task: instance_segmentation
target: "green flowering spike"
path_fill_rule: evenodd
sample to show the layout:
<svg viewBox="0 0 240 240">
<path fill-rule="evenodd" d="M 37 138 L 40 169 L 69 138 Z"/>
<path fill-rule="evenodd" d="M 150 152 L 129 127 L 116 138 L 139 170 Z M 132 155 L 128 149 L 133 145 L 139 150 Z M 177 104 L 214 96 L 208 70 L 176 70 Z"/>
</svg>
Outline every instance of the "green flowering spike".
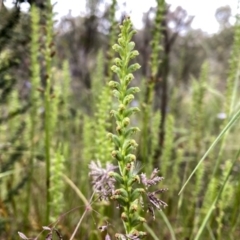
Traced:
<svg viewBox="0 0 240 240">
<path fill-rule="evenodd" d="M 51 179 L 50 177 L 51 183 L 51 188 L 49 189 L 51 197 L 51 203 L 50 201 L 51 211 L 51 221 L 56 221 L 63 209 L 64 205 L 64 197 L 63 195 L 64 183 L 62 179 L 62 175 L 60 175 L 64 172 L 65 168 L 64 165 L 65 159 L 63 155 L 61 153 L 60 148 L 59 148 L 56 153 L 56 157 L 52 159 L 51 172 Z"/>
<path fill-rule="evenodd" d="M 165 0 L 156 0 L 157 2 L 157 9 L 156 16 L 154 22 L 154 27 L 152 30 L 152 38 L 151 45 L 152 51 L 150 63 L 151 73 L 153 77 L 156 77 L 159 65 L 160 65 L 161 61 L 159 61 L 159 53 L 163 50 L 162 45 L 158 45 L 160 44 L 163 38 L 163 36 L 162 31 L 163 33 L 162 20 L 163 22 L 166 6 Z"/>
<path fill-rule="evenodd" d="M 154 112 L 153 111 L 154 93 L 155 85 L 158 80 L 158 70 L 163 68 L 162 64 L 162 60 L 164 57 L 163 48 L 164 30 L 163 23 L 166 13 L 167 5 L 165 0 L 156 0 L 157 5 L 155 18 L 152 30 L 151 53 L 149 65 L 150 69 L 150 77 L 147 81 L 145 86 L 146 90 L 144 96 L 144 104 L 142 105 L 143 117 L 142 135 L 141 146 L 141 155 L 144 162 L 150 165 L 151 159 L 153 159 L 151 155 L 155 154 L 156 147 L 151 145 L 153 144 L 151 136 L 153 135 L 148 133 L 152 130 L 152 125 L 148 119 L 153 119 Z"/>
<path fill-rule="evenodd" d="M 135 33 L 132 29 L 132 24 L 129 18 L 128 18 L 123 21 L 123 25 L 120 26 L 121 32 L 119 35 L 118 44 L 113 44 L 113 50 L 117 52 L 120 55 L 114 60 L 114 64 L 111 69 L 118 76 L 119 80 L 118 82 L 112 81 L 109 82 L 109 86 L 113 89 L 112 93 L 118 101 L 118 107 L 109 113 L 116 119 L 116 135 L 109 133 L 109 137 L 115 145 L 115 149 L 112 153 L 112 155 L 118 162 L 120 174 L 116 173 L 110 173 L 112 177 L 114 177 L 117 183 L 120 183 L 120 188 L 117 189 L 110 199 L 117 200 L 122 207 L 123 211 L 121 215 L 126 234 L 118 234 L 115 238 L 120 239 L 126 238 L 123 236 L 133 237 L 132 233 L 136 231 L 135 227 L 141 223 L 146 222 L 144 218 L 140 216 L 137 206 L 139 198 L 146 191 L 142 188 L 133 187 L 140 183 L 140 176 L 136 175 L 135 168 L 136 157 L 133 152 L 136 148 L 138 146 L 135 140 L 130 137 L 139 130 L 139 128 L 131 126 L 131 115 L 139 111 L 139 109 L 135 107 L 130 107 L 131 103 L 134 99 L 136 93 L 140 91 L 138 87 L 129 87 L 134 77 L 133 73 L 141 66 L 137 63 L 130 63 L 139 53 L 134 49 L 135 43 L 131 41 L 132 38 Z"/>
</svg>

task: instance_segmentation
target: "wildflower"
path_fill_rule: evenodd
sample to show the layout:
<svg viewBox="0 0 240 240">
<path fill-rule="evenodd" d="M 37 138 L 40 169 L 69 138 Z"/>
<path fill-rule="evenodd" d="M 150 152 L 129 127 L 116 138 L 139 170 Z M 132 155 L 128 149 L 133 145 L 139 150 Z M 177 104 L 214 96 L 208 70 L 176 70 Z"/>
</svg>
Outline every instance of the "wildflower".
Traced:
<svg viewBox="0 0 240 240">
<path fill-rule="evenodd" d="M 157 198 L 155 195 L 159 193 L 165 192 L 168 189 L 160 189 L 153 192 L 146 191 L 147 198 L 149 203 L 148 204 L 148 213 L 149 211 L 152 216 L 155 220 L 154 207 L 158 209 L 159 211 L 163 206 L 163 208 L 167 206 L 167 204 L 163 201 Z M 146 174 L 142 173 L 141 176 L 140 174 L 142 183 L 145 187 L 147 189 L 151 186 L 156 185 L 165 178 L 161 177 L 157 176 L 157 175 L 159 171 L 157 168 L 155 168 L 152 173 L 149 180 L 146 176 Z"/>
<path fill-rule="evenodd" d="M 98 162 L 91 161 L 91 162 L 89 165 L 90 173 L 88 174 L 92 177 L 92 181 L 93 187 L 97 194 L 99 194 L 100 198 L 100 200 L 108 200 L 109 196 L 111 196 L 113 193 L 115 189 L 115 179 L 109 176 L 109 173 L 118 168 L 110 163 L 108 163 L 106 164 L 106 168 L 103 168 L 99 160 Z"/>
<path fill-rule="evenodd" d="M 157 190 L 153 192 L 147 192 L 147 195 L 148 199 L 152 205 L 154 205 L 157 209 L 161 209 L 161 207 L 165 207 L 168 205 L 165 202 L 159 199 L 155 196 L 157 193 L 161 193 L 166 191 L 168 189 L 161 189 Z"/>
<path fill-rule="evenodd" d="M 152 173 L 149 180 L 148 178 L 147 180 L 146 174 L 142 173 L 141 175 L 141 179 L 144 186 L 147 188 L 153 185 L 156 185 L 165 178 L 157 176 L 157 173 L 160 171 L 156 168 L 155 168 Z"/>
</svg>

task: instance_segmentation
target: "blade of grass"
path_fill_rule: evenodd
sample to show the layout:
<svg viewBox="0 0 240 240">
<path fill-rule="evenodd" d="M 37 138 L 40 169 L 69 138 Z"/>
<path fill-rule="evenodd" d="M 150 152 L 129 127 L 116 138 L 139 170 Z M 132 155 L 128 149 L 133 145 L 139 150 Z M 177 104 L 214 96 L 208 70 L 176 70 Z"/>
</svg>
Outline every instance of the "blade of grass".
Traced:
<svg viewBox="0 0 240 240">
<path fill-rule="evenodd" d="M 70 186 L 75 192 L 83 202 L 87 207 L 89 204 L 89 202 L 79 189 L 73 182 L 72 180 L 68 178 L 65 174 L 61 174 L 66 182 L 66 184 L 67 182 Z"/>
<path fill-rule="evenodd" d="M 152 237 L 154 240 L 159 240 L 159 239 L 156 235 L 151 227 L 149 227 L 149 225 L 145 223 L 146 224 L 143 224 L 144 227 L 147 231 Z"/>
<path fill-rule="evenodd" d="M 94 191 L 89 201 L 86 198 L 79 189 L 73 182 L 72 180 L 68 178 L 65 174 L 62 174 L 62 175 L 64 179 L 76 193 L 79 197 L 84 203 L 86 207 L 86 208 L 83 214 L 79 220 L 79 221 L 76 226 L 74 231 L 71 236 L 70 240 L 73 240 L 81 224 L 84 217 L 85 217 L 86 213 L 92 210 L 91 205 L 90 205 L 94 196 L 95 192 Z"/>
<path fill-rule="evenodd" d="M 181 189 L 179 193 L 179 195 L 181 194 L 186 186 L 197 170 L 200 165 L 207 156 L 209 153 L 219 141 L 224 135 L 233 125 L 238 119 L 240 116 L 240 108 L 238 111 L 231 119 L 225 127 L 217 137 L 206 152 L 205 153 L 194 169 L 185 183 Z"/>
<path fill-rule="evenodd" d="M 163 211 L 158 211 L 162 217 L 168 228 L 170 232 L 171 238 L 172 240 L 176 240 L 176 237 L 174 232 L 172 226 L 167 217 Z"/>
<path fill-rule="evenodd" d="M 216 240 L 216 239 L 212 231 L 212 230 L 209 225 L 207 225 L 207 229 L 209 232 L 209 234 L 211 238 L 211 240 Z"/>
</svg>

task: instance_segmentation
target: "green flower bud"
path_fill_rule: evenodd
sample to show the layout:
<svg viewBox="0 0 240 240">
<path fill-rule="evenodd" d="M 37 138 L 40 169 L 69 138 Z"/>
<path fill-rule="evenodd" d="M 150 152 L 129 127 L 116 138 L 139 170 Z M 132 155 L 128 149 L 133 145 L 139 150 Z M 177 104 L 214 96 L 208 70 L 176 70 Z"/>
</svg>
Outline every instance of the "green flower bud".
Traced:
<svg viewBox="0 0 240 240">
<path fill-rule="evenodd" d="M 139 237 L 144 237 L 148 234 L 146 232 L 139 231 Z"/>
<path fill-rule="evenodd" d="M 146 191 L 142 188 L 136 188 L 131 195 L 131 201 L 135 201 L 138 197 L 144 193 Z"/>
<path fill-rule="evenodd" d="M 116 73 L 117 73 L 117 74 L 119 77 L 121 72 L 120 68 L 115 65 L 114 64 L 111 68 L 112 71 Z"/>
<path fill-rule="evenodd" d="M 135 29 L 134 31 L 133 29 L 129 34 L 128 32 L 127 41 L 130 41 L 132 39 L 133 35 L 137 34 L 136 33 Z"/>
<path fill-rule="evenodd" d="M 121 145 L 120 141 L 118 136 L 111 133 L 109 133 L 108 132 L 107 137 L 112 140 L 117 147 L 120 147 Z"/>
<path fill-rule="evenodd" d="M 128 219 L 127 214 L 124 212 L 121 214 L 121 218 L 125 223 Z"/>
<path fill-rule="evenodd" d="M 115 89 L 114 91 L 113 89 L 113 96 L 117 98 L 119 98 L 120 94 L 119 91 Z"/>
<path fill-rule="evenodd" d="M 118 41 L 119 45 L 123 46 L 125 43 L 125 39 L 123 37 L 119 37 L 121 38 L 118 38 Z"/>
<path fill-rule="evenodd" d="M 122 123 L 124 127 L 127 127 L 130 123 L 130 119 L 127 117 L 123 119 Z"/>
<path fill-rule="evenodd" d="M 134 95 L 130 94 L 126 96 L 123 100 L 123 104 L 127 105 L 134 99 Z"/>
<path fill-rule="evenodd" d="M 136 156 L 133 154 L 129 154 L 124 158 L 126 162 L 132 162 L 136 161 Z"/>
<path fill-rule="evenodd" d="M 112 153 L 112 157 L 116 159 L 117 161 L 121 161 L 122 160 L 122 156 L 120 152 L 117 150 L 113 150 Z"/>
<path fill-rule="evenodd" d="M 134 203 L 132 205 L 131 203 L 130 210 L 132 212 L 136 212 L 138 209 L 138 205 Z"/>
<path fill-rule="evenodd" d="M 121 104 L 120 104 L 118 109 L 121 114 L 126 108 L 125 105 Z"/>
<path fill-rule="evenodd" d="M 114 193 L 114 195 L 121 195 L 123 197 L 127 197 L 128 195 L 127 191 L 125 189 L 121 188 L 120 189 L 116 189 Z"/>
<path fill-rule="evenodd" d="M 112 47 L 114 51 L 119 52 L 122 50 L 122 47 L 117 44 L 114 44 Z"/>
<path fill-rule="evenodd" d="M 116 58 L 115 57 L 114 62 L 118 67 L 121 67 L 122 65 L 122 60 L 120 58 Z"/>
<path fill-rule="evenodd" d="M 130 143 L 132 147 L 136 148 L 138 145 L 134 139 L 132 139 Z"/>
<path fill-rule="evenodd" d="M 111 81 L 108 83 L 109 87 L 114 88 L 118 90 L 119 90 L 120 84 L 118 82 L 114 81 Z"/>
<path fill-rule="evenodd" d="M 111 198 L 113 200 L 117 200 L 120 204 L 124 206 L 124 204 L 125 206 L 128 201 L 128 198 L 124 197 L 123 197 L 120 195 L 112 195 Z"/>
<path fill-rule="evenodd" d="M 135 215 L 137 215 L 132 218 L 131 219 L 131 225 L 135 227 L 140 224 L 141 224 L 141 221 L 139 219 L 139 215 L 137 213 L 136 211 Z M 137 236 L 137 234 L 135 230 L 134 232 L 134 236 Z"/>
<path fill-rule="evenodd" d="M 145 223 L 146 221 L 146 219 L 142 217 L 139 216 L 138 220 L 142 223 Z"/>
<path fill-rule="evenodd" d="M 129 44 L 128 42 L 128 50 L 129 52 L 133 50 L 135 46 L 135 44 L 132 40 Z"/>
<path fill-rule="evenodd" d="M 124 141 L 122 148 L 122 150 L 126 150 L 125 151 L 134 144 L 131 142 L 135 140 L 129 139 L 128 139 Z"/>
<path fill-rule="evenodd" d="M 124 116 L 127 117 L 128 117 L 135 113 L 140 112 L 140 109 L 136 107 L 132 107 L 130 108 L 124 112 Z"/>
<path fill-rule="evenodd" d="M 128 69 L 128 72 L 131 73 L 137 70 L 141 67 L 138 63 L 137 63 L 130 65 Z"/>
<path fill-rule="evenodd" d="M 124 82 L 127 86 L 134 78 L 134 77 L 132 73 L 130 73 L 126 75 L 124 79 Z"/>
<path fill-rule="evenodd" d="M 123 135 L 126 139 L 127 138 L 139 131 L 141 130 L 137 127 L 132 127 L 128 129 L 123 133 Z"/>
<path fill-rule="evenodd" d="M 139 55 L 139 52 L 136 50 L 132 51 L 129 55 L 129 59 L 132 59 Z M 139 64 L 139 66 L 140 66 L 140 65 Z"/>
<path fill-rule="evenodd" d="M 122 135 L 122 129 L 121 125 L 117 125 L 116 130 L 117 131 L 119 135 Z"/>
<path fill-rule="evenodd" d="M 139 175 L 135 175 L 133 176 L 129 179 L 127 184 L 128 186 L 132 186 L 133 184 L 137 182 L 138 183 L 140 183 L 140 179 Z"/>
<path fill-rule="evenodd" d="M 109 176 L 114 178 L 119 184 L 123 184 L 123 180 L 121 175 L 115 172 L 109 172 L 108 176 L 109 174 Z"/>
<path fill-rule="evenodd" d="M 118 112 L 114 110 L 111 110 L 110 112 L 110 116 L 113 117 L 115 117 L 117 120 L 118 114 Z"/>
<path fill-rule="evenodd" d="M 128 89 L 126 93 L 127 94 L 134 94 L 141 91 L 140 90 L 138 87 L 132 87 Z"/>
<path fill-rule="evenodd" d="M 127 171 L 129 171 L 133 168 L 132 167 L 131 163 L 127 163 L 126 168 Z"/>
</svg>

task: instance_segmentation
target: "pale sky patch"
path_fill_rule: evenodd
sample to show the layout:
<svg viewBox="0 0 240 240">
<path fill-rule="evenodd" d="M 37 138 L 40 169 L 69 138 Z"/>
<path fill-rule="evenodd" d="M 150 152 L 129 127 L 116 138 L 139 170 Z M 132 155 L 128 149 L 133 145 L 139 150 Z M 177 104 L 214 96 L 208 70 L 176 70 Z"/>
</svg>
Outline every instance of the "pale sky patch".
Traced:
<svg viewBox="0 0 240 240">
<path fill-rule="evenodd" d="M 180 6 L 187 10 L 189 15 L 194 15 L 195 17 L 192 23 L 192 27 L 195 29 L 199 28 L 206 32 L 211 33 L 217 32 L 219 26 L 215 18 L 215 12 L 218 7 L 223 6 L 229 5 L 232 9 L 232 13 L 234 16 L 237 12 L 237 6 L 238 0 L 203 0 L 199 1 L 195 0 L 168 0 L 167 3 L 171 4 L 173 9 Z M 142 28 L 142 21 L 143 13 L 148 11 L 152 7 L 156 6 L 156 0 L 119 0 L 118 4 L 121 10 L 117 14 L 119 17 L 121 11 L 123 11 L 130 16 L 136 28 Z M 85 4 L 86 4 L 84 0 L 52 0 L 53 3 L 57 2 L 54 9 L 58 14 L 56 18 L 60 20 L 63 16 L 70 14 L 75 17 L 83 14 L 85 9 Z M 27 11 L 30 6 L 26 3 L 21 6 L 23 10 Z M 6 0 L 7 6 L 11 6 L 12 0 Z M 231 20 L 232 24 L 234 21 L 234 17 Z M 122 4 L 126 1 L 126 5 Z M 108 2 L 112 2 L 109 0 L 105 1 Z M 102 4 L 101 8 L 105 7 Z"/>
</svg>

